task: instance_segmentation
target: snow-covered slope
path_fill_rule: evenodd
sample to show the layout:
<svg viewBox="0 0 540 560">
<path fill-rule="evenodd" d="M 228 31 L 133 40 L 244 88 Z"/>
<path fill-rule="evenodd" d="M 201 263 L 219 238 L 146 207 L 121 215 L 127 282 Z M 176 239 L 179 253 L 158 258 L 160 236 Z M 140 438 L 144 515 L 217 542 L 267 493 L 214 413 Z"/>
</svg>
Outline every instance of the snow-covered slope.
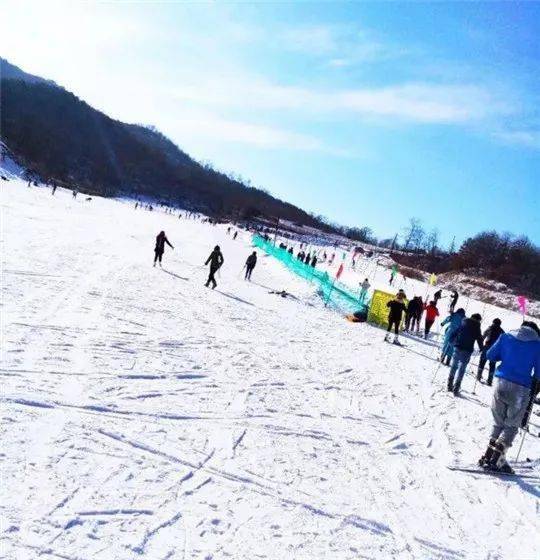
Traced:
<svg viewBox="0 0 540 560">
<path fill-rule="evenodd" d="M 221 228 L 159 212 L 135 211 L 132 204 L 97 198 L 87 201 L 59 188 L 54 197 L 44 188 L 27 188 L 23 180 L 2 181 L 2 450 L 0 557 L 12 560 L 59 558 L 72 560 L 191 559 L 361 559 L 535 559 L 539 549 L 539 485 L 533 481 L 500 479 L 452 472 L 445 466 L 455 461 L 474 462 L 486 445 L 490 421 L 490 389 L 465 378 L 463 399 L 455 399 L 443 391 L 446 369 L 438 366 L 434 345 L 407 338 L 404 349 L 383 343 L 381 330 L 347 322 L 337 312 L 324 308 L 308 283 L 294 277 L 270 258 L 261 256 L 251 283 L 244 282 L 240 271 L 251 248 L 248 234 L 241 232 L 235 242 Z M 205 288 L 204 260 L 217 242 L 226 257 L 215 292 Z M 163 270 L 152 267 L 154 238 L 163 229 L 176 250 L 166 250 Z M 539 471 L 540 439 L 527 435 L 521 454 Z M 492 308 L 502 319 L 508 329 L 520 323 L 518 315 Z M 387 273 L 374 271 L 374 284 L 385 285 Z M 278 297 L 271 290 L 285 290 L 299 299 Z M 470 300 L 467 312 L 485 305 Z"/>
</svg>

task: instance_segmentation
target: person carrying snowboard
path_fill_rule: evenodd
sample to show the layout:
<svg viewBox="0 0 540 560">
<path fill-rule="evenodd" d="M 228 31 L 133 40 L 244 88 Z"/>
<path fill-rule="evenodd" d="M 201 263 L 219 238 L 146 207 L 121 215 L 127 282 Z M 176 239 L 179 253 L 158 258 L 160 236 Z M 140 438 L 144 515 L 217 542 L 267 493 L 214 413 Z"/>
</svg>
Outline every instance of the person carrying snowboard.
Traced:
<svg viewBox="0 0 540 560">
<path fill-rule="evenodd" d="M 174 249 L 174 248 L 167 238 L 164 231 L 161 231 L 156 237 L 156 242 L 154 250 L 155 254 L 153 266 L 155 267 L 158 261 L 161 268 L 162 265 L 162 257 L 164 253 L 165 243 Z"/>
<path fill-rule="evenodd" d="M 250 280 L 252 272 L 256 265 L 257 261 L 257 255 L 255 251 L 253 251 L 253 253 L 249 255 L 246 261 L 245 266 L 246 270 L 245 275 L 245 280 Z"/>
<path fill-rule="evenodd" d="M 396 296 L 396 298 L 388 302 L 387 306 L 390 310 L 389 314 L 387 331 L 384 340 L 388 342 L 389 340 L 389 335 L 393 325 L 395 334 L 393 343 L 399 345 L 398 334 L 399 336 L 399 329 L 403 315 L 406 311 L 405 298 L 405 293 L 400 290 Z"/>
<path fill-rule="evenodd" d="M 487 361 L 487 352 L 496 342 L 501 334 L 505 332 L 501 327 L 501 320 L 497 318 L 493 320 L 493 321 L 491 326 L 483 333 L 484 348 L 481 354 L 479 361 L 477 376 L 478 381 L 481 381 L 484 368 Z M 487 385 L 491 387 L 496 365 L 495 361 L 489 361 Z"/>
<path fill-rule="evenodd" d="M 531 393 L 535 393 L 540 382 L 540 330 L 536 323 L 529 321 L 524 321 L 519 329 L 510 333 L 501 334 L 496 342 L 487 352 L 487 359 L 496 362 L 501 362 L 497 368 L 495 375 L 496 381 L 491 408 L 493 419 L 493 426 L 488 446 L 484 454 L 479 461 L 479 465 L 491 470 L 513 473 L 512 468 L 508 464 L 505 457 L 506 450 L 511 447 L 529 402 Z"/>
<path fill-rule="evenodd" d="M 447 384 L 447 391 L 453 392 L 454 396 L 458 396 L 460 391 L 461 383 L 474 348 L 474 343 L 476 342 L 480 350 L 483 351 L 483 342 L 481 330 L 481 316 L 478 314 L 474 314 L 469 318 L 465 318 L 460 326 L 451 339 L 454 345 L 452 361 Z M 454 381 L 454 379 L 457 371 L 457 377 Z"/>
<path fill-rule="evenodd" d="M 215 278 L 215 274 L 224 263 L 224 259 L 219 246 L 217 244 L 214 249 L 209 256 L 205 263 L 206 266 L 210 263 L 209 275 L 205 286 L 208 287 L 211 282 L 213 290 L 217 285 Z"/>
</svg>

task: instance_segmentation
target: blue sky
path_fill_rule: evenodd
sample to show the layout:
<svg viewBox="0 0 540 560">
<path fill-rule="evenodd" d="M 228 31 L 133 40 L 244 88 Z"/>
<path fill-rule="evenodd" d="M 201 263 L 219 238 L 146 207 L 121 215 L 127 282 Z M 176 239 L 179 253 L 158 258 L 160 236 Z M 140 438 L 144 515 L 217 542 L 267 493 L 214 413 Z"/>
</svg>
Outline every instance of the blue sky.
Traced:
<svg viewBox="0 0 540 560">
<path fill-rule="evenodd" d="M 342 224 L 371 227 L 380 238 L 400 233 L 410 217 L 419 217 L 427 229 L 438 228 L 444 245 L 486 229 L 524 233 L 540 244 L 540 3 L 253 3 L 77 3 L 6 3 L 0 24 L 0 54 L 30 72 L 50 78 L 117 119 L 155 125 L 195 158 L 239 174 L 280 197 Z"/>
</svg>

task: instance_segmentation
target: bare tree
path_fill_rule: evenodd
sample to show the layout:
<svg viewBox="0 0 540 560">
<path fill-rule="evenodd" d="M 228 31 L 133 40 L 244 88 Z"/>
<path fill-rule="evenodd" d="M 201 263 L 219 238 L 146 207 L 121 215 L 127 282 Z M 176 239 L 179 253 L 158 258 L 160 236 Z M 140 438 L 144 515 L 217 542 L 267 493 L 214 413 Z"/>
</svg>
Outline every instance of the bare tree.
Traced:
<svg viewBox="0 0 540 560">
<path fill-rule="evenodd" d="M 421 248 L 425 237 L 425 232 L 422 225 L 421 221 L 417 218 L 412 218 L 409 220 L 409 224 L 404 230 L 403 238 L 404 240 L 404 244 L 403 246 L 404 250 L 415 249 L 417 250 Z"/>
<path fill-rule="evenodd" d="M 432 254 L 436 254 L 435 253 L 438 247 L 439 239 L 439 232 L 437 228 L 433 228 L 426 237 L 424 245 L 425 249 Z"/>
</svg>

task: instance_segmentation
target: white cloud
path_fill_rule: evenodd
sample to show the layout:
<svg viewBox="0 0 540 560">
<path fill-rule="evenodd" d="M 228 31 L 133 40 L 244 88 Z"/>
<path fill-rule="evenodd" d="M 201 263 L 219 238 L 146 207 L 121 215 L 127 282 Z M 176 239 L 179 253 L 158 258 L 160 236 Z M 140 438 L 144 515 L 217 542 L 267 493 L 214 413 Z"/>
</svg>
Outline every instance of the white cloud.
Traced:
<svg viewBox="0 0 540 560">
<path fill-rule="evenodd" d="M 309 151 L 322 152 L 345 157 L 349 155 L 348 151 L 336 149 L 326 145 L 319 139 L 310 135 L 290 131 L 280 128 L 223 118 L 211 113 L 200 114 L 194 115 L 179 115 L 170 121 L 169 128 L 181 136 L 212 138 L 220 141 L 242 143 L 253 147 L 269 149 L 284 149 L 298 151 Z"/>
<path fill-rule="evenodd" d="M 520 146 L 536 150 L 540 150 L 540 130 L 528 129 L 500 131 L 494 133 L 494 137 L 498 140 L 506 144 Z"/>
</svg>

